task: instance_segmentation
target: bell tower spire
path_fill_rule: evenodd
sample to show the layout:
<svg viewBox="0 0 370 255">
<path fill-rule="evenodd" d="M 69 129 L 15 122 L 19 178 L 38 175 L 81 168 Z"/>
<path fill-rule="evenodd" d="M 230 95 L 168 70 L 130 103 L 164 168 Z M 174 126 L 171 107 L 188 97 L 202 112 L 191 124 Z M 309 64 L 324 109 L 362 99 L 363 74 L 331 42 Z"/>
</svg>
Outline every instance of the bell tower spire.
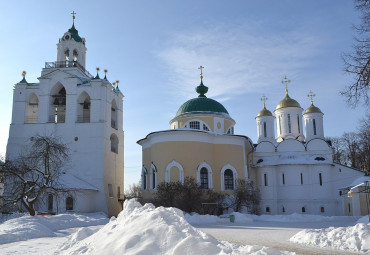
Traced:
<svg viewBox="0 0 370 255">
<path fill-rule="evenodd" d="M 58 50 L 57 57 L 57 61 L 59 64 L 59 66 L 71 67 L 76 65 L 76 62 L 85 68 L 86 64 L 86 55 L 85 38 L 80 37 L 78 31 L 75 27 L 75 17 L 76 12 L 72 11 L 72 21 L 73 19 L 72 27 L 68 31 L 64 33 L 63 37 L 59 39 L 59 43 L 57 44 Z"/>
</svg>

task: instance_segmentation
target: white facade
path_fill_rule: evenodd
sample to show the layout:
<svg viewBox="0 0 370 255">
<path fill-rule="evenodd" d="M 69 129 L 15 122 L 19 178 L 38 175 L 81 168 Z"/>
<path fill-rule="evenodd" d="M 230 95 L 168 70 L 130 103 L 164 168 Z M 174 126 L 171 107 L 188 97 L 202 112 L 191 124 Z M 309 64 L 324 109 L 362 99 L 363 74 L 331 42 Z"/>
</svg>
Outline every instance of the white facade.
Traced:
<svg viewBox="0 0 370 255">
<path fill-rule="evenodd" d="M 273 116 L 269 116 L 270 112 L 264 108 L 256 117 L 258 134 L 258 140 L 254 152 L 250 154 L 249 162 L 251 166 L 249 175 L 259 189 L 261 196 L 261 214 L 281 214 L 300 213 L 330 215 L 345 215 L 343 200 L 342 188 L 347 187 L 356 179 L 364 175 L 361 171 L 349 167 L 343 166 L 333 162 L 333 151 L 328 142 L 324 140 L 323 119 L 323 114 L 311 101 L 311 105 L 304 113 L 304 126 L 302 122 L 302 109 L 297 102 L 289 97 L 286 90 L 286 97 L 278 105 L 275 111 L 277 135 L 264 137 L 264 132 L 261 128 L 261 123 L 266 122 L 269 131 Z M 305 128 L 306 137 L 302 135 Z M 266 116 L 259 116 L 262 112 Z"/>
<path fill-rule="evenodd" d="M 124 189 L 123 184 L 124 159 L 123 152 L 124 148 L 123 115 L 123 94 L 106 79 L 95 78 L 85 70 L 86 49 L 84 38 L 80 38 L 73 25 L 58 43 L 57 62 L 47 63 L 43 69 L 39 78 L 39 83 L 28 83 L 24 80 L 14 86 L 12 117 L 9 134 L 6 157 L 13 158 L 20 154 L 26 143 L 36 135 L 57 137 L 70 148 L 70 160 L 67 164 L 65 169 L 67 180 L 76 180 L 68 188 L 72 191 L 73 211 L 82 212 L 92 212 L 101 211 L 111 215 L 116 215 L 123 208 L 120 201 Z M 66 201 L 62 200 L 60 210 L 65 210 Z"/>
</svg>

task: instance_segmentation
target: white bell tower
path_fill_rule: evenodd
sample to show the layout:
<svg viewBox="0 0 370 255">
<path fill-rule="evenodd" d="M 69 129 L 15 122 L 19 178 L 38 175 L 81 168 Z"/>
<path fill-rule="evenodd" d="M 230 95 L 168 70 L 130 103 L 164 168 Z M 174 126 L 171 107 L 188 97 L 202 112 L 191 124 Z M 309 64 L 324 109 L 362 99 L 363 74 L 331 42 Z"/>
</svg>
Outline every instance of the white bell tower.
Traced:
<svg viewBox="0 0 370 255">
<path fill-rule="evenodd" d="M 270 111 L 266 109 L 266 107 L 265 103 L 268 98 L 263 95 L 261 99 L 264 103 L 264 108 L 258 113 L 256 117 L 257 131 L 258 139 L 257 143 L 259 143 L 263 141 L 267 141 L 274 142 L 275 137 L 274 122 L 275 117 L 273 115 Z"/>
<path fill-rule="evenodd" d="M 311 98 L 311 103 L 310 107 L 305 110 L 304 114 L 306 137 L 306 142 L 315 138 L 317 138 L 324 139 L 323 120 L 323 115 L 324 115 L 318 107 L 314 106 L 313 101 L 313 97 L 316 96 L 314 95 L 311 90 L 307 96 Z"/>
<path fill-rule="evenodd" d="M 87 50 L 85 46 L 86 39 L 80 37 L 77 30 L 74 25 L 75 16 L 73 11 L 73 22 L 72 26 L 68 31 L 64 33 L 63 37 L 59 39 L 59 43 L 57 45 L 57 59 L 58 65 L 67 67 L 71 67 L 75 65 L 79 65 L 85 68 L 86 60 L 86 52 Z"/>
</svg>

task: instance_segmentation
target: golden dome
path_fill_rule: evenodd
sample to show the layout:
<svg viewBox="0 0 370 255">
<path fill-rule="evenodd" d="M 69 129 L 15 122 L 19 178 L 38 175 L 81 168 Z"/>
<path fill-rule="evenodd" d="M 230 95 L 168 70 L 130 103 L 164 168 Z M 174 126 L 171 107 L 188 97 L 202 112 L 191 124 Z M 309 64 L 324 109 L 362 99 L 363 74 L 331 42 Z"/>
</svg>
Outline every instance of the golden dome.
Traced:
<svg viewBox="0 0 370 255">
<path fill-rule="evenodd" d="M 310 107 L 305 110 L 304 114 L 313 113 L 322 113 L 320 109 L 318 107 L 314 106 L 312 100 L 311 103 Z"/>
<path fill-rule="evenodd" d="M 281 101 L 279 103 L 276 108 L 276 110 L 283 108 L 292 107 L 296 107 L 301 108 L 300 104 L 295 100 L 289 97 L 288 93 L 287 92 L 285 98 Z"/>
<path fill-rule="evenodd" d="M 265 108 L 267 107 L 264 107 L 257 115 L 257 117 L 264 116 L 273 116 L 271 112 L 270 111 Z"/>
</svg>

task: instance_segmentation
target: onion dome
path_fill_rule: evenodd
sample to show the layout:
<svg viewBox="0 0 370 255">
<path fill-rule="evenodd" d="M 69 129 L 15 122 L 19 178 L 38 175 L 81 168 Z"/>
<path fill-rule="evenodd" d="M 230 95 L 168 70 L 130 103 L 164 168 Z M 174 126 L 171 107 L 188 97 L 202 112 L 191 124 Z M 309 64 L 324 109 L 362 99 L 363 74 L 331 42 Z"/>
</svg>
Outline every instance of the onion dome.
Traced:
<svg viewBox="0 0 370 255">
<path fill-rule="evenodd" d="M 281 101 L 279 103 L 276 108 L 276 110 L 283 108 L 292 107 L 296 107 L 301 108 L 300 104 L 295 100 L 289 97 L 288 93 L 286 91 L 286 95 L 285 98 Z"/>
<path fill-rule="evenodd" d="M 265 106 L 264 107 L 257 115 L 257 117 L 266 116 L 273 116 L 273 114 L 268 110 L 267 110 Z"/>
<path fill-rule="evenodd" d="M 315 113 L 321 113 L 322 115 L 322 112 L 318 107 L 314 106 L 313 101 L 313 97 L 317 96 L 311 92 L 313 91 L 310 91 L 308 95 L 307 96 L 311 98 L 311 103 L 310 107 L 305 110 L 304 114 Z"/>
<path fill-rule="evenodd" d="M 196 87 L 196 92 L 200 95 L 196 98 L 194 98 L 189 100 L 182 105 L 181 106 L 177 112 L 175 118 L 181 115 L 186 114 L 192 114 L 207 113 L 216 114 L 227 115 L 228 117 L 228 112 L 223 105 L 218 102 L 215 100 L 206 97 L 205 95 L 208 91 L 208 87 L 204 85 L 202 81 L 201 81 L 200 85 Z"/>
<path fill-rule="evenodd" d="M 312 102 L 311 103 L 310 107 L 305 110 L 304 114 L 313 113 L 322 113 L 322 112 L 318 107 L 314 106 Z"/>
</svg>

